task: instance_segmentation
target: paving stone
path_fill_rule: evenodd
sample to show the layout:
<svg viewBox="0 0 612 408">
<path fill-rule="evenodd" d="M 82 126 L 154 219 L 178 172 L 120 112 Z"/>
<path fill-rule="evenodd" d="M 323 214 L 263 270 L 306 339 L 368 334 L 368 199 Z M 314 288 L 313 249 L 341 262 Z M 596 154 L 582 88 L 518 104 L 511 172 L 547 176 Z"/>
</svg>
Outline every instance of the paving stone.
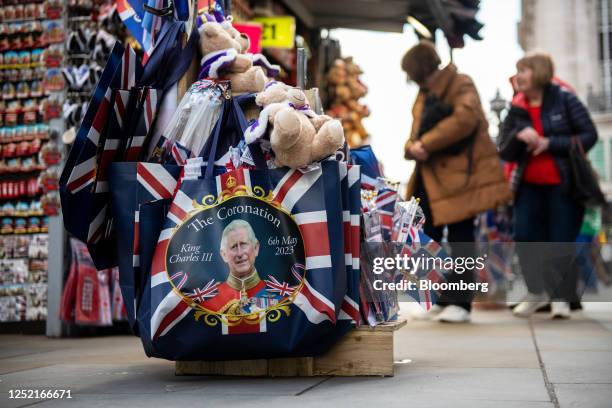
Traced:
<svg viewBox="0 0 612 408">
<path fill-rule="evenodd" d="M 578 407 L 601 408 L 609 408 L 612 404 L 612 384 L 554 384 L 555 392 L 559 402 L 560 408 Z"/>
</svg>

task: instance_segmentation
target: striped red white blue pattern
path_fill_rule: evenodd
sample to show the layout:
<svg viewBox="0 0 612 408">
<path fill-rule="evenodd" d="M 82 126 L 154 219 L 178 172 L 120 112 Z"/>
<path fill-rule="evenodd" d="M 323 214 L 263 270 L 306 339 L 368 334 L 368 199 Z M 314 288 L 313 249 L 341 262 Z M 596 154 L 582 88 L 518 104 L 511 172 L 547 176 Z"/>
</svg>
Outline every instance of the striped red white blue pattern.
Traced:
<svg viewBox="0 0 612 408">
<path fill-rule="evenodd" d="M 126 149 L 125 158 L 126 161 L 138 161 L 140 157 L 144 145 L 152 130 L 152 125 L 158 110 L 158 90 L 150 87 L 143 88 L 142 103 L 140 109 L 137 113 L 138 115 L 138 121 L 133 133 L 128 140 Z"/>
<path fill-rule="evenodd" d="M 287 169 L 275 171 L 277 176 L 273 181 L 272 189 L 274 200 L 281 204 L 283 208 L 292 214 L 304 239 L 305 251 L 305 271 L 302 288 L 295 297 L 293 305 L 303 312 L 310 323 L 317 324 L 325 321 L 336 322 L 336 313 L 334 305 L 330 298 L 334 288 L 330 286 L 331 255 L 327 229 L 327 216 L 324 208 L 312 208 L 312 198 L 308 195 L 320 186 L 322 173 L 321 169 L 305 172 Z M 186 194 L 182 186 L 177 192 L 170 208 L 164 229 L 160 235 L 151 268 L 151 335 L 153 340 L 165 335 L 193 310 L 172 288 L 166 270 L 165 255 L 173 229 L 183 221 L 193 209 L 193 198 Z M 229 176 L 233 177 L 237 186 L 252 188 L 254 182 L 251 171 L 242 168 L 216 177 L 217 183 L 215 194 L 219 193 Z"/>
<path fill-rule="evenodd" d="M 61 178 L 62 203 L 64 210 L 64 223 L 67 229 L 77 237 L 85 242 L 98 269 L 105 269 L 116 265 L 117 261 L 113 235 L 114 226 L 109 212 L 110 198 L 106 176 L 106 164 L 112 160 L 111 155 L 118 148 L 118 143 L 108 138 L 109 134 L 114 135 L 119 132 L 114 132 L 109 125 L 126 122 L 121 114 L 125 116 L 121 97 L 113 89 L 122 86 L 133 86 L 138 75 L 136 56 L 131 47 L 122 48 L 123 52 L 119 63 L 115 64 L 110 61 L 114 71 L 111 78 L 110 72 L 104 72 L 95 93 L 104 93 L 91 122 L 83 122 L 83 129 L 79 130 L 76 141 Z M 116 120 L 109 120 L 110 116 Z M 95 103 L 91 109 L 95 109 Z M 103 162 L 102 168 L 99 162 Z"/>
<path fill-rule="evenodd" d="M 103 240 L 111 237 L 112 229 L 112 222 L 110 218 L 109 204 L 110 200 L 107 171 L 110 163 L 118 158 L 120 148 L 125 128 L 129 119 L 127 115 L 127 108 L 131 95 L 130 89 L 135 87 L 137 76 L 140 72 L 137 68 L 138 61 L 134 50 L 128 46 L 123 53 L 121 66 L 119 70 L 120 76 L 119 85 L 120 89 L 114 91 L 111 100 L 111 110 L 107 114 L 107 126 L 102 133 L 98 132 L 98 139 L 96 156 L 98 157 L 97 163 L 93 163 L 94 182 L 92 208 L 93 219 L 90 218 L 87 240 L 87 244 L 96 244 Z"/>
<path fill-rule="evenodd" d="M 359 228 L 360 224 L 360 167 L 344 163 L 340 163 L 339 169 L 343 196 L 343 225 L 345 249 L 345 264 L 347 272 L 347 290 L 342 303 L 339 319 L 352 321 L 356 326 L 360 326 L 359 287 L 359 277 L 360 273 L 359 268 L 360 232 Z"/>
</svg>

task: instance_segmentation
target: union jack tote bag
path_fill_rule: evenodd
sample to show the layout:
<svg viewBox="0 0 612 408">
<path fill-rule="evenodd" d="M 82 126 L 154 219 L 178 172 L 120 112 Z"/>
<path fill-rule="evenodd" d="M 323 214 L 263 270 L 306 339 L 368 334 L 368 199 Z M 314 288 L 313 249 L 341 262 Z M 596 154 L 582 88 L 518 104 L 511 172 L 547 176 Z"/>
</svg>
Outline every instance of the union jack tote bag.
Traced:
<svg viewBox="0 0 612 408">
<path fill-rule="evenodd" d="M 142 280 L 139 231 L 140 215 L 140 206 L 158 200 L 171 199 L 178 187 L 184 168 L 178 165 L 138 162 L 110 162 L 108 175 L 110 186 L 112 218 L 116 231 L 112 242 L 120 272 L 120 282 L 129 320 L 134 331 L 139 330 L 136 325 L 137 307 L 142 287 L 138 283 Z M 209 156 L 207 161 L 220 163 L 228 148 L 239 143 L 242 131 L 247 126 L 238 102 L 230 99 L 224 102 L 222 113 L 210 137 L 205 151 Z M 225 166 L 212 165 L 210 170 L 211 176 L 226 172 Z M 209 166 L 205 165 L 200 169 L 205 173 Z M 142 260 L 150 263 L 150 257 Z M 152 238 L 157 240 L 158 234 Z M 145 239 L 150 237 L 145 235 Z"/>
<path fill-rule="evenodd" d="M 134 87 L 142 68 L 132 47 L 126 47 L 109 86 L 105 90 L 104 96 L 87 131 L 87 139 L 79 150 L 75 144 L 69 155 L 74 156 L 74 165 L 65 167 L 64 171 L 66 175 L 64 215 L 65 225 L 67 229 L 86 244 L 98 269 L 105 269 L 113 266 L 117 263 L 112 250 L 112 221 L 110 215 L 110 199 L 107 172 L 109 163 L 121 156 L 121 150 L 126 147 L 125 134 L 129 119 L 134 117 L 134 109 L 138 92 Z M 75 224 L 79 225 L 76 230 L 71 229 Z"/>
<path fill-rule="evenodd" d="M 100 136 L 103 131 L 109 112 L 112 85 L 122 64 L 122 56 L 125 50 L 121 43 L 116 43 L 106 64 L 89 104 L 68 157 L 60 178 L 60 193 L 64 224 L 68 231 L 83 242 L 87 241 L 89 223 L 83 221 L 88 219 L 89 215 L 88 210 L 90 205 L 82 205 L 89 202 L 91 197 L 91 186 L 95 179 L 95 170 L 96 154 L 100 140 Z"/>
<path fill-rule="evenodd" d="M 138 277 L 140 264 L 138 228 L 140 216 L 139 209 L 142 204 L 158 200 L 171 199 L 176 189 L 182 167 L 178 166 L 139 162 L 115 162 L 110 164 L 109 169 L 110 193 L 111 197 L 110 201 L 113 220 L 116 231 L 112 250 L 117 254 L 116 258 L 120 273 L 120 284 L 130 325 L 136 330 L 136 302 L 139 278 Z"/>
<path fill-rule="evenodd" d="M 157 243 L 140 306 L 139 317 L 140 336 L 147 336 L 152 355 L 172 360 L 205 360 L 263 358 L 320 354 L 332 345 L 328 338 L 338 332 L 338 318 L 346 291 L 347 276 L 344 258 L 341 193 L 337 183 L 334 189 L 325 185 L 326 168 L 331 168 L 339 177 L 338 163 L 329 163 L 304 171 L 297 169 L 254 170 L 242 168 L 211 178 L 184 180 L 174 197 Z M 338 204 L 336 217 L 332 220 L 326 207 L 334 199 Z M 340 239 L 340 254 L 331 254 L 338 246 L 331 243 L 332 236 Z M 329 222 L 337 223 L 337 234 L 330 236 Z"/>
</svg>

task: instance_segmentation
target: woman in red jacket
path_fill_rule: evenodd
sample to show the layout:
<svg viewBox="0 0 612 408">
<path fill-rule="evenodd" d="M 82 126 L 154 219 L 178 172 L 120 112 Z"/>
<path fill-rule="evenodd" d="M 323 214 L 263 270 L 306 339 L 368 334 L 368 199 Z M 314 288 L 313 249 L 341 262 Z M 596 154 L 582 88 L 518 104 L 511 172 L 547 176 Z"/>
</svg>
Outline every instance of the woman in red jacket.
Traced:
<svg viewBox="0 0 612 408">
<path fill-rule="evenodd" d="M 512 310 L 516 316 L 527 317 L 552 300 L 552 317 L 569 318 L 569 301 L 576 300 L 575 276 L 576 272 L 571 245 L 578 234 L 584 208 L 570 197 L 571 182 L 570 169 L 567 157 L 572 145 L 572 137 L 577 137 L 587 152 L 597 141 L 597 132 L 587 110 L 574 94 L 554 83 L 554 64 L 549 55 L 542 53 L 530 53 L 517 62 L 516 86 L 518 91 L 513 100 L 511 108 L 503 124 L 499 142 L 501 156 L 504 160 L 517 163 L 512 175 L 512 184 L 514 192 L 515 238 L 522 271 L 528 288 L 527 297 Z M 556 244 L 524 244 L 528 242 Z"/>
</svg>

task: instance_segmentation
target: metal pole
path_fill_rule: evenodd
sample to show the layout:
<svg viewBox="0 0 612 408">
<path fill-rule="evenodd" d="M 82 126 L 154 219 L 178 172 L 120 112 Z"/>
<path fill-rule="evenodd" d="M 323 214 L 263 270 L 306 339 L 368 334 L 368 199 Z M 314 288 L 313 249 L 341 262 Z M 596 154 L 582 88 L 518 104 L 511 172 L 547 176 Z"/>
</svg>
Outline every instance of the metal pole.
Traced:
<svg viewBox="0 0 612 408">
<path fill-rule="evenodd" d="M 302 89 L 306 89 L 307 79 L 307 68 L 306 70 L 307 65 L 305 49 L 301 47 L 297 49 L 297 84 L 298 88 Z"/>
<path fill-rule="evenodd" d="M 65 333 L 65 326 L 60 318 L 60 305 L 63 291 L 66 233 L 64 227 L 62 216 L 49 216 L 48 237 L 47 300 L 47 313 L 45 334 L 49 337 L 62 337 Z M 54 141 L 59 145 L 62 144 L 61 136 L 65 131 L 65 123 L 63 117 L 51 120 L 49 124 L 50 128 L 57 131 L 58 138 Z M 52 94 L 60 97 L 60 100 L 66 100 L 67 96 L 66 91 Z M 68 28 L 68 19 L 64 16 L 63 21 L 64 30 Z M 60 49 L 64 52 L 66 52 L 64 44 L 59 44 Z"/>
</svg>

